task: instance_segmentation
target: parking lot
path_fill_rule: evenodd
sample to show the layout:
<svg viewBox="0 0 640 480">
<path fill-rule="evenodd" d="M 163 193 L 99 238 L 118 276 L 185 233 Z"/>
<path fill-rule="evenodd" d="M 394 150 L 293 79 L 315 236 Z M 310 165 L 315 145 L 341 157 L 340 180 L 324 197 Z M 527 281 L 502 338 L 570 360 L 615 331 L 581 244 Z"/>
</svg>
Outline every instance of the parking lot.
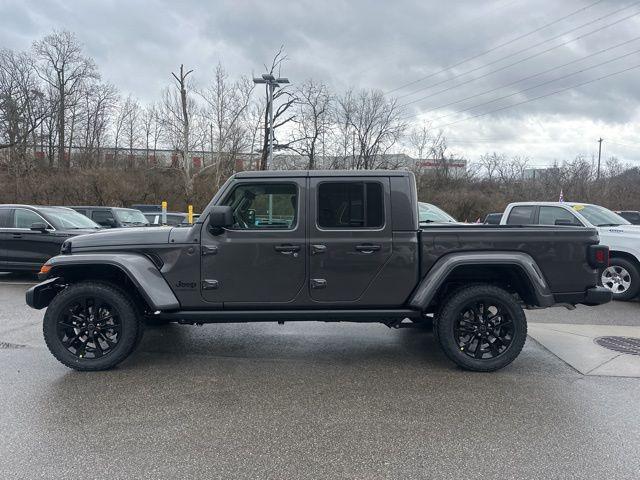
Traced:
<svg viewBox="0 0 640 480">
<path fill-rule="evenodd" d="M 0 433 L 0 478 L 200 478 L 637 478 L 640 470 L 640 378 L 584 375 L 530 337 L 521 356 L 511 365 L 491 375 L 461 371 L 443 356 L 428 329 L 391 330 L 381 325 L 303 323 L 149 327 L 138 351 L 117 369 L 108 372 L 77 373 L 61 365 L 46 351 L 41 334 L 41 313 L 24 306 L 24 292 L 33 278 L 0 274 Z M 640 303 L 614 303 L 597 308 L 557 309 L 528 312 L 529 321 L 539 324 L 566 324 L 640 327 Z"/>
</svg>

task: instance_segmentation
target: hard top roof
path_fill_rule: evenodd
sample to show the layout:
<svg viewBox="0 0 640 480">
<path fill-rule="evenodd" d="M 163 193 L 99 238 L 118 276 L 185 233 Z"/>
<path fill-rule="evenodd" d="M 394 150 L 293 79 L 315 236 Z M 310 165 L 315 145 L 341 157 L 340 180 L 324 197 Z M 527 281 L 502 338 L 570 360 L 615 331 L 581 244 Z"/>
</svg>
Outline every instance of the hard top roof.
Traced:
<svg viewBox="0 0 640 480">
<path fill-rule="evenodd" d="M 233 178 L 261 178 L 298 177 L 387 177 L 391 176 L 398 177 L 404 177 L 412 175 L 411 171 L 401 170 L 267 170 L 265 171 L 245 171 L 236 173 Z"/>
</svg>

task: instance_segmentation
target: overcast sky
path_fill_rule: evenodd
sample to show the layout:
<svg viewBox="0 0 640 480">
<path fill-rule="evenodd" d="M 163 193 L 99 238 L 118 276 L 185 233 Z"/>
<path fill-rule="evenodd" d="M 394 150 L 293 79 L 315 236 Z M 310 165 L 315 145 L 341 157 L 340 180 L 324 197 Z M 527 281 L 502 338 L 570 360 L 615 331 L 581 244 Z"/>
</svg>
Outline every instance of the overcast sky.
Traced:
<svg viewBox="0 0 640 480">
<path fill-rule="evenodd" d="M 576 88 L 567 88 L 640 65 L 640 2 L 615 0 L 535 0 L 454 0 L 334 1 L 300 0 L 277 2 L 238 0 L 140 1 L 92 0 L 56 1 L 0 0 L 0 47 L 27 49 L 33 41 L 58 28 L 75 32 L 99 67 L 103 78 L 147 102 L 157 98 L 180 62 L 195 70 L 194 79 L 204 84 L 219 61 L 233 75 L 261 73 L 279 46 L 284 45 L 289 59 L 281 72 L 296 83 L 308 78 L 324 81 L 337 91 L 350 87 L 379 88 L 406 103 L 407 114 L 413 122 L 430 121 L 432 125 L 443 128 L 452 149 L 475 161 L 484 152 L 498 151 L 511 155 L 528 155 L 538 166 L 580 155 L 597 155 L 597 137 L 603 136 L 603 157 L 615 156 L 640 166 L 640 67 Z M 543 98 L 536 98 L 564 88 L 568 90 Z"/>
</svg>

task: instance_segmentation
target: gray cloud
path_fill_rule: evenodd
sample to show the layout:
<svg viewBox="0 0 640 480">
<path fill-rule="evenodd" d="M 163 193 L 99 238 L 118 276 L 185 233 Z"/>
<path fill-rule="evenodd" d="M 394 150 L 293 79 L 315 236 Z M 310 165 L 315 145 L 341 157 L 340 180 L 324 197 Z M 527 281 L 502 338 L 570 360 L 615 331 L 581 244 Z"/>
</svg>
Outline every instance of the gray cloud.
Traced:
<svg viewBox="0 0 640 480">
<path fill-rule="evenodd" d="M 231 0 L 178 2 L 165 0 L 88 2 L 79 0 L 44 2 L 31 0 L 4 0 L 1 10 L 0 46 L 23 49 L 54 28 L 75 31 L 86 47 L 86 52 L 96 60 L 105 79 L 145 100 L 155 99 L 170 80 L 170 74 L 181 62 L 196 70 L 194 78 L 203 83 L 220 60 L 233 75 L 260 73 L 280 45 L 285 45 L 289 59 L 282 72 L 296 82 L 311 77 L 324 80 L 337 91 L 352 86 L 389 91 L 482 52 L 594 2 L 589 0 L 571 2 L 507 0 L 488 2 L 461 0 L 454 2 L 399 0 L 392 2 L 358 0 L 274 2 Z M 586 86 L 446 127 L 453 148 L 471 157 L 493 150 L 532 155 L 538 163 L 592 153 L 598 135 L 628 146 L 610 144 L 606 152 L 630 161 L 640 160 L 632 144 L 640 142 L 636 133 L 639 121 L 639 69 Z M 417 115 L 415 120 L 446 124 L 478 113 L 518 103 L 640 63 L 640 53 L 520 95 L 523 89 L 640 48 L 640 40 L 601 55 L 536 78 L 437 111 L 421 112 L 497 87 L 639 36 L 640 15 L 530 60 L 407 107 L 408 113 Z M 639 10 L 640 4 L 523 54 L 486 68 L 482 66 L 631 4 L 630 2 L 607 0 L 540 32 L 393 93 L 399 96 L 434 83 L 447 82 L 401 99 L 401 103 L 429 94 L 593 30 Z M 514 96 L 459 115 L 456 111 L 513 92 Z M 462 75 L 477 67 L 476 73 Z"/>
</svg>

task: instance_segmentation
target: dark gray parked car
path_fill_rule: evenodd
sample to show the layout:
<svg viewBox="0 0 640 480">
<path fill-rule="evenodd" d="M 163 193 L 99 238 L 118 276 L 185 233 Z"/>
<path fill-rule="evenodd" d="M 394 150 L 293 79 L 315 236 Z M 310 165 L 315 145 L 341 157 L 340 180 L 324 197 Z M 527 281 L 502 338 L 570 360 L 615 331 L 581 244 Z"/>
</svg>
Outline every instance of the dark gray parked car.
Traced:
<svg viewBox="0 0 640 480">
<path fill-rule="evenodd" d="M 124 228 L 131 227 L 148 226 L 149 222 L 142 212 L 136 209 L 117 207 L 93 206 L 72 206 L 71 208 L 94 221 L 104 228 Z"/>
<path fill-rule="evenodd" d="M 59 254 L 62 243 L 71 237 L 81 234 L 92 233 L 101 228 L 96 223 L 68 208 L 24 205 L 0 205 L 0 271 L 18 271 L 37 272 L 48 259 Z"/>
<path fill-rule="evenodd" d="M 595 229 L 546 226 L 517 227 L 484 225 L 440 224 L 419 229 L 415 179 L 409 171 L 306 171 L 284 172 L 240 172 L 227 181 L 192 227 L 135 228 L 73 238 L 64 245 L 65 254 L 50 259 L 41 270 L 43 282 L 27 291 L 26 301 L 32 308 L 48 307 L 44 319 L 44 338 L 52 354 L 65 365 L 80 370 L 100 370 L 112 367 L 128 357 L 141 337 L 144 318 L 188 324 L 259 321 L 333 321 L 380 322 L 395 328 L 433 316 L 435 334 L 447 356 L 463 368 L 488 372 L 505 366 L 516 358 L 525 343 L 527 328 L 523 308 L 543 308 L 558 304 L 597 305 L 611 300 L 611 292 L 598 285 L 599 269 L 608 263 L 608 247 L 599 245 Z"/>
</svg>

